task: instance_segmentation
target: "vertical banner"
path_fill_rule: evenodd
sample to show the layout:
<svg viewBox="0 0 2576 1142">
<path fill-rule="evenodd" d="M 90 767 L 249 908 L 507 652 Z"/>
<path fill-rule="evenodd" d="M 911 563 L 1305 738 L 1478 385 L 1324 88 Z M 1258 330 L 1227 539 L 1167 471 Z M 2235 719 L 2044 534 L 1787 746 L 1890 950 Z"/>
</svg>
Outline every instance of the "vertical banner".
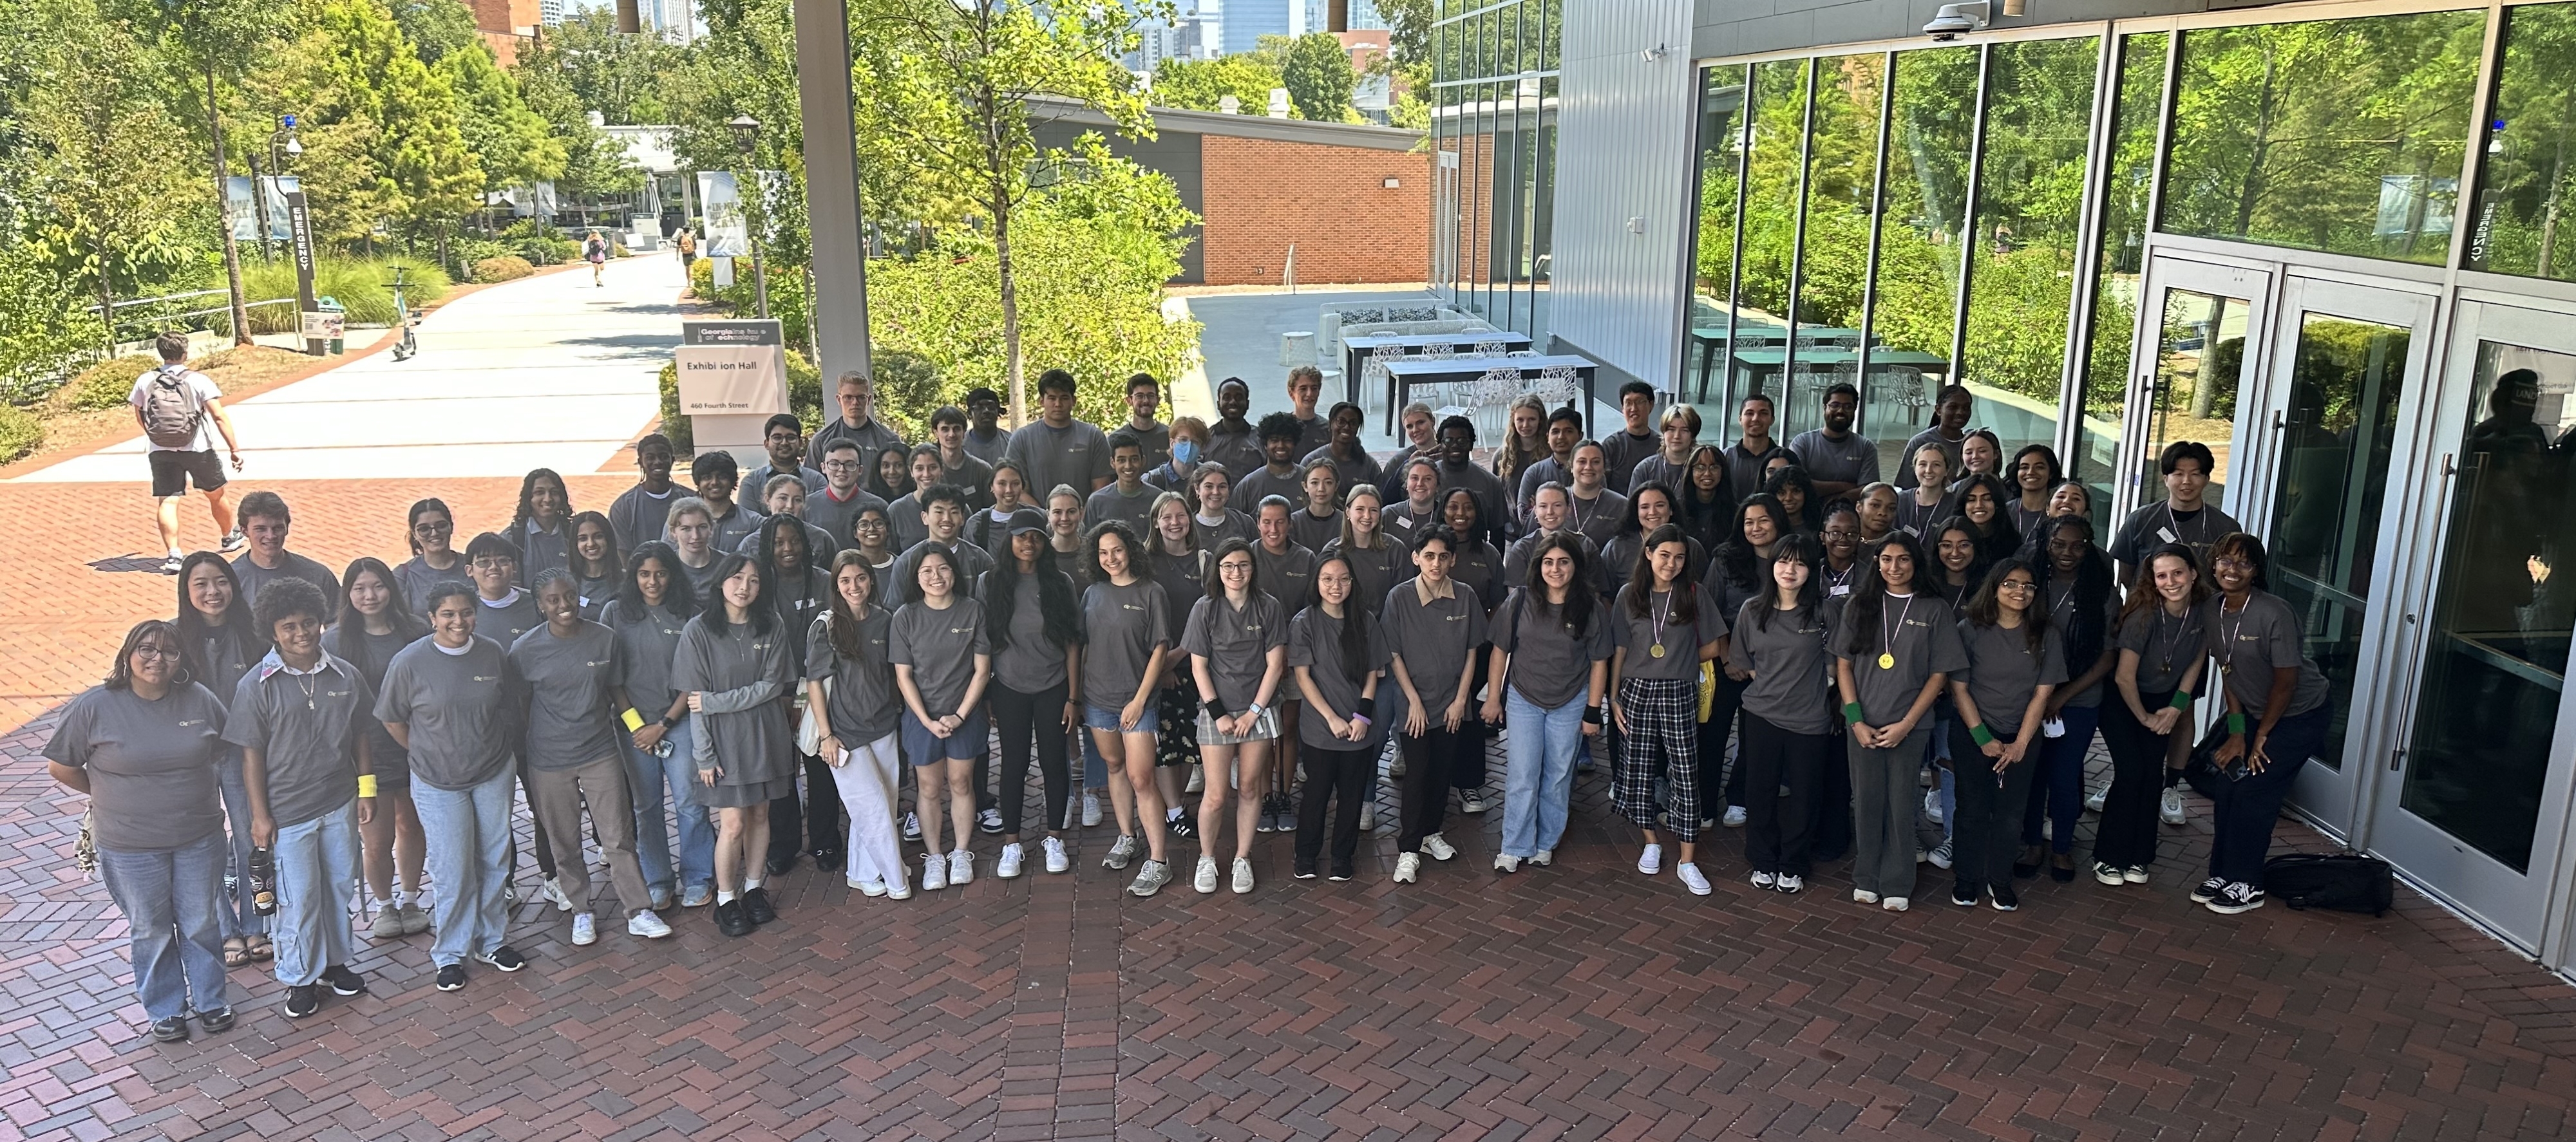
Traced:
<svg viewBox="0 0 2576 1142">
<path fill-rule="evenodd" d="M 315 257 L 306 199 L 300 188 L 287 191 L 285 207 L 291 233 L 290 244 L 297 274 L 298 304 L 302 327 L 307 330 L 306 351 L 309 355 L 323 355 L 327 341 L 309 335 L 322 315 L 317 310 L 315 287 Z"/>
<path fill-rule="evenodd" d="M 731 171 L 700 171 L 697 176 L 705 228 L 701 240 L 702 255 L 719 259 L 747 256 L 749 252 L 747 221 L 736 177 Z"/>
<path fill-rule="evenodd" d="M 257 210 L 253 198 L 253 180 L 247 176 L 227 176 L 224 181 L 225 186 L 223 214 L 226 225 L 236 242 L 252 242 L 258 240 Z"/>
</svg>

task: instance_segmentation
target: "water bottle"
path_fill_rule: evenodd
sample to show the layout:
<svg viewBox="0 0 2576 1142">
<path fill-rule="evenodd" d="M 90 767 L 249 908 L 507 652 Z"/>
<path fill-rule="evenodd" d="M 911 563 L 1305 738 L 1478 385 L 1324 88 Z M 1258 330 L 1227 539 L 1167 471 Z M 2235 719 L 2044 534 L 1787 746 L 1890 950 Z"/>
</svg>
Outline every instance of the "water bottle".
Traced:
<svg viewBox="0 0 2576 1142">
<path fill-rule="evenodd" d="M 256 913 L 263 916 L 274 914 L 276 910 L 275 873 L 271 849 L 254 847 L 251 851 L 249 866 L 253 906 Z"/>
</svg>

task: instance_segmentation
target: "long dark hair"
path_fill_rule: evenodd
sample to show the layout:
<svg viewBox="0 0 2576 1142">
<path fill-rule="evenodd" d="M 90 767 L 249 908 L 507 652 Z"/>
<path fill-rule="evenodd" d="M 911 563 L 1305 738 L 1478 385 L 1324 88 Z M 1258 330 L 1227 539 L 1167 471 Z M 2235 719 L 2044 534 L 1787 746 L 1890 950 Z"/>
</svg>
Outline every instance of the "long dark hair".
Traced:
<svg viewBox="0 0 2576 1142">
<path fill-rule="evenodd" d="M 1715 445 L 1702 444 L 1695 447 L 1686 463 L 1680 482 L 1681 517 L 1706 542 L 1714 542 L 1715 530 L 1727 516 L 1734 503 L 1730 481 L 1731 476 L 1721 452 Z M 1719 476 L 1718 484 L 1709 497 L 1703 499 L 1693 474 L 1704 455 L 1714 462 Z"/>
<path fill-rule="evenodd" d="M 2201 563 L 2194 549 L 2185 544 L 2169 543 L 2156 549 L 2140 562 L 2136 577 L 2113 625 L 2115 630 L 2124 629 L 2133 615 L 2161 607 L 2163 601 L 2154 584 L 2154 564 L 2159 558 L 2172 557 L 2179 558 L 2194 571 L 2193 585 L 2187 596 L 2186 605 L 2195 607 L 2215 593 L 2212 577 Z"/>
<path fill-rule="evenodd" d="M 672 546 L 660 540 L 651 540 L 639 544 L 627 557 L 625 569 L 613 608 L 618 622 L 641 621 L 649 609 L 637 581 L 646 561 L 659 562 L 668 581 L 664 593 L 663 607 L 682 622 L 698 612 L 698 598 L 690 589 L 687 570 Z"/>
<path fill-rule="evenodd" d="M 364 640 L 355 636 L 364 634 L 364 616 L 358 612 L 351 598 L 353 585 L 361 574 L 376 575 L 391 595 L 385 610 L 385 615 L 395 634 L 407 643 L 429 633 L 429 627 L 424 618 L 410 611 L 403 598 L 403 590 L 391 568 L 381 560 L 371 556 L 361 556 L 349 563 L 341 576 L 341 588 L 335 621 L 338 626 L 354 628 L 352 636 L 343 645 L 344 649 L 354 649 L 354 644 Z"/>
<path fill-rule="evenodd" d="M 1587 560 L 1579 533 L 1561 530 L 1544 534 L 1532 551 L 1528 585 L 1524 587 L 1529 603 L 1545 611 L 1552 606 L 1547 599 L 1547 586 L 1539 575 L 1538 568 L 1548 551 L 1565 551 L 1572 566 L 1572 576 L 1566 587 L 1566 598 L 1557 614 L 1579 634 L 1590 630 L 1597 599 L 1587 584 Z M 1677 540 L 1685 538 L 1678 527 L 1668 523 L 1654 534 L 1661 537 L 1669 530 Z M 1687 576 L 1676 588 L 1677 594 L 1690 586 Z M 1645 586 L 1650 590 L 1652 581 L 1650 571 Z"/>
<path fill-rule="evenodd" d="M 1061 649 L 1075 645 L 1081 639 L 1078 605 L 1070 578 L 1059 569 L 1053 545 L 1042 537 L 1034 566 L 1044 639 Z M 988 617 L 986 626 L 993 654 L 997 656 L 1011 644 L 1009 631 L 1015 615 L 1017 585 L 1021 574 L 1015 553 L 1006 549 L 994 558 L 994 567 L 982 577 L 981 601 Z"/>
<path fill-rule="evenodd" d="M 866 457 L 866 482 L 871 492 L 889 503 L 917 490 L 912 480 L 909 468 L 910 448 L 898 444 L 877 449 Z M 882 474 L 882 458 L 889 452 L 897 454 L 906 462 L 901 467 L 900 487 L 887 483 Z"/>
<path fill-rule="evenodd" d="M 2047 479 L 2042 492 L 2043 496 L 2049 494 L 2064 477 L 2062 465 L 2052 447 L 2042 444 L 2030 444 L 2016 451 L 2005 470 L 2006 482 L 2013 490 L 2015 500 L 2021 495 L 2019 470 L 2024 459 L 2035 453 L 2045 459 L 2047 467 Z"/>
<path fill-rule="evenodd" d="M 558 472 L 548 468 L 539 467 L 531 470 L 524 476 L 514 512 L 507 534 L 514 538 L 525 534 L 525 526 L 531 516 L 532 495 L 540 480 L 551 480 L 563 495 L 567 516 L 571 515 L 571 503 L 568 486 Z"/>
<path fill-rule="evenodd" d="M 1112 535 L 1122 540 L 1131 576 L 1141 579 L 1151 579 L 1151 569 L 1146 563 L 1147 551 L 1131 526 L 1121 520 L 1106 520 L 1089 528 L 1084 540 L 1084 556 L 1094 583 L 1113 584 L 1113 579 L 1098 563 L 1101 540 Z"/>
<path fill-rule="evenodd" d="M 1783 529 L 1813 533 L 1821 530 L 1823 513 L 1821 500 L 1807 471 L 1803 466 L 1793 463 L 1769 472 L 1763 491 L 1776 499 L 1783 488 L 1796 486 L 1803 494 L 1802 505 L 1796 520 L 1784 520 Z"/>
<path fill-rule="evenodd" d="M 2012 520 L 2011 509 L 2018 497 L 1999 477 L 1979 472 L 1962 480 L 1950 492 L 1952 501 L 1960 510 L 1960 516 L 1965 519 L 1965 506 L 1969 492 L 1982 487 L 1992 496 L 1995 506 L 1994 515 L 1984 529 L 1980 530 L 1971 518 L 1967 520 L 1970 535 L 1978 547 L 1980 562 L 1990 564 L 2013 554 L 2020 549 L 2022 538 Z"/>
<path fill-rule="evenodd" d="M 851 548 L 836 553 L 830 572 L 833 586 L 830 591 L 828 637 L 836 657 L 856 660 L 861 654 L 861 620 L 849 607 L 838 589 L 837 581 L 842 571 L 854 567 L 864 575 L 869 586 L 869 601 L 873 604 L 879 602 L 881 586 L 877 581 L 874 569 L 863 554 Z"/>
<path fill-rule="evenodd" d="M 1638 486 L 1631 491 L 1620 528 L 1620 534 L 1638 534 L 1643 530 L 1639 514 L 1638 505 L 1648 490 L 1660 492 L 1671 509 L 1673 518 L 1670 522 L 1678 522 L 1681 518 L 1681 499 L 1669 486 L 1660 481 L 1649 481 Z"/>
<path fill-rule="evenodd" d="M 1687 549 L 1690 537 L 1679 524 L 1668 523 L 1645 537 L 1639 545 L 1638 559 L 1629 579 L 1627 609 L 1632 618 L 1644 619 L 1648 616 L 1648 598 L 1655 582 L 1651 559 L 1653 550 L 1666 543 L 1680 543 Z M 1675 582 L 1669 616 L 1673 623 L 1688 626 L 1697 622 L 1697 590 L 1689 577 L 1686 557 L 1684 575 Z M 1532 558 L 1535 567 L 1535 551 Z"/>
<path fill-rule="evenodd" d="M 2079 675 L 2100 657 L 2107 637 L 2105 607 L 2114 587 L 2114 575 L 2092 546 L 2093 527 L 2089 519 L 2079 514 L 2053 517 L 2037 529 L 2032 572 L 2040 589 L 2038 597 L 2044 605 L 2051 583 L 2059 576 L 2047 548 L 2060 532 L 2079 528 L 2088 550 L 2078 559 L 2072 586 L 2073 614 L 2064 627 L 2064 647 L 2070 675 Z"/>
<path fill-rule="evenodd" d="M 1998 596 L 1999 588 L 2009 573 L 2018 570 L 2032 576 L 2034 584 L 2039 582 L 2039 572 L 2028 561 L 2017 556 L 2007 556 L 1996 563 L 1977 584 L 1964 609 L 1965 617 L 1979 627 L 1994 627 L 2000 623 L 2001 611 Z M 2050 617 L 2040 592 L 2034 591 L 2030 604 L 2025 607 L 2022 628 L 2028 652 L 2035 657 L 2045 649 Z"/>
<path fill-rule="evenodd" d="M 1370 669 L 1365 625 L 1369 620 L 1368 611 L 1361 607 L 1355 590 L 1343 603 L 1344 610 L 1337 639 L 1339 665 L 1345 676 L 1356 687 L 1364 685 Z M 1323 565 L 1335 562 L 1342 563 L 1355 588 L 1358 582 L 1354 565 L 1348 555 L 1338 548 L 1318 562 L 1316 573 L 1319 579 Z M 1323 604 L 1319 598 L 1310 608 L 1320 613 Z"/>
<path fill-rule="evenodd" d="M 1246 587 L 1247 599 L 1265 589 L 1260 576 L 1260 561 L 1251 543 L 1238 536 L 1229 536 L 1219 541 L 1208 557 L 1205 568 L 1210 577 L 1214 577 L 1216 569 L 1226 556 L 1239 550 L 1246 554 L 1251 566 L 1251 576 Z M 1208 597 L 1223 600 L 1224 588 L 1221 579 L 1213 589 L 1205 591 Z"/>
<path fill-rule="evenodd" d="M 707 580 L 704 597 L 701 601 L 701 614 L 711 633 L 724 637 L 731 633 L 731 623 L 724 604 L 723 584 L 748 566 L 759 578 L 759 590 L 747 610 L 753 635 L 766 635 L 772 632 L 775 622 L 771 604 L 772 584 L 764 569 L 749 557 L 736 553 L 725 553 L 718 558 Z M 687 581 L 684 572 L 680 581 L 684 586 Z"/>
<path fill-rule="evenodd" d="M 423 550 L 416 536 L 417 524 L 424 513 L 434 511 L 447 517 L 451 526 L 451 551 L 456 551 L 452 541 L 454 517 L 452 510 L 440 499 L 433 497 L 418 500 L 411 505 L 408 511 L 405 533 L 411 552 L 416 556 L 422 554 Z"/>
<path fill-rule="evenodd" d="M 803 553 L 801 576 L 810 580 L 810 573 L 818 569 L 812 561 L 813 554 L 811 540 L 805 530 L 806 524 L 798 517 L 782 513 L 767 517 L 758 529 L 755 560 L 759 565 L 765 590 L 774 594 L 773 585 L 783 585 L 785 576 L 776 566 L 776 540 L 781 533 L 790 535 Z"/>
<path fill-rule="evenodd" d="M 142 641 L 147 637 L 159 635 L 166 644 L 177 644 L 174 648 L 182 652 L 170 683 L 174 690 L 194 680 L 198 675 L 195 670 L 194 653 L 186 647 L 187 639 L 177 624 L 168 620 L 146 619 L 135 624 L 124 638 L 103 684 L 108 690 L 129 691 L 132 683 L 131 659 Z"/>
<path fill-rule="evenodd" d="M 612 578 L 622 570 L 622 562 L 613 525 L 603 513 L 596 511 L 583 511 L 570 516 L 566 524 L 566 545 L 572 570 L 576 577 L 593 579 Z M 607 540 L 607 551 L 601 566 L 586 566 L 579 549 L 580 528 L 587 523 L 596 523 L 602 528 Z M 600 574 L 591 574 L 595 570 Z"/>
<path fill-rule="evenodd" d="M 1783 561 L 1795 560 L 1804 564 L 1809 573 L 1798 593 L 1796 612 L 1813 615 L 1821 610 L 1823 598 L 1823 558 L 1820 540 L 1802 533 L 1792 533 L 1782 537 L 1775 546 L 1770 563 L 1774 566 Z M 1756 628 L 1768 631 L 1771 617 L 1777 612 L 1777 582 L 1766 579 L 1763 590 L 1754 600 L 1762 604 L 1754 611 Z"/>
<path fill-rule="evenodd" d="M 200 565 L 216 567 L 232 588 L 232 599 L 223 616 L 221 628 L 235 639 L 246 660 L 265 650 L 269 642 L 259 634 L 252 613 L 252 600 L 246 597 L 238 577 L 219 553 L 201 550 L 186 555 L 177 578 L 178 604 L 173 626 L 182 639 L 182 649 L 191 657 L 188 665 L 193 676 L 200 678 L 214 677 L 207 664 L 195 660 L 203 651 L 203 643 L 216 631 L 197 610 L 189 598 L 188 581 Z"/>
<path fill-rule="evenodd" d="M 2015 558 L 2011 552 L 1991 556 L 1979 543 L 1974 525 L 1962 514 L 1953 514 L 1934 524 L 1923 538 L 1928 554 L 1933 561 L 1931 568 L 1923 570 L 1946 576 L 1946 568 L 1941 562 L 1939 553 L 1943 537 L 1955 530 L 1967 537 L 1971 550 L 1970 564 L 1961 572 L 1966 594 L 1972 596 L 1988 570 L 2004 558 Z M 1946 588 L 1946 583 L 1936 578 L 1935 587 Z"/>
<path fill-rule="evenodd" d="M 1919 589 L 1928 564 L 1921 546 L 1912 534 L 1899 529 L 1862 546 L 1852 590 L 1844 608 L 1844 654 L 1856 654 L 1876 649 L 1882 640 L 1882 609 L 1888 594 L 1888 588 L 1878 568 L 1879 556 L 1892 546 L 1908 555 L 1914 569 L 1914 585 Z"/>
<path fill-rule="evenodd" d="M 1719 546 L 1713 557 L 1728 581 L 1737 589 L 1759 593 L 1768 581 L 1768 568 L 1760 566 L 1759 553 L 1746 537 L 1744 523 L 1749 510 L 1759 507 L 1766 512 L 1775 529 L 1775 544 L 1800 530 L 1791 526 L 1786 509 L 1774 495 L 1768 492 L 1757 492 L 1747 496 L 1735 508 L 1730 535 Z"/>
</svg>

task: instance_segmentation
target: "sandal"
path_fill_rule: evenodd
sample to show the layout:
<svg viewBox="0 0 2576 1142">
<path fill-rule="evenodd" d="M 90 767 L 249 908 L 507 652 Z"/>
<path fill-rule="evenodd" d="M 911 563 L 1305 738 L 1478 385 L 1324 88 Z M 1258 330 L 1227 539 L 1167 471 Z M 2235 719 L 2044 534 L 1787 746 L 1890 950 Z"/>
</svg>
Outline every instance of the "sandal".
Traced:
<svg viewBox="0 0 2576 1142">
<path fill-rule="evenodd" d="M 247 952 L 251 960 L 262 962 L 268 962 L 274 959 L 274 948 L 272 942 L 264 936 L 248 936 Z"/>
<path fill-rule="evenodd" d="M 247 966 L 251 961 L 245 939 L 241 937 L 233 937 L 225 940 L 222 946 L 222 956 L 224 964 L 230 968 Z"/>
</svg>

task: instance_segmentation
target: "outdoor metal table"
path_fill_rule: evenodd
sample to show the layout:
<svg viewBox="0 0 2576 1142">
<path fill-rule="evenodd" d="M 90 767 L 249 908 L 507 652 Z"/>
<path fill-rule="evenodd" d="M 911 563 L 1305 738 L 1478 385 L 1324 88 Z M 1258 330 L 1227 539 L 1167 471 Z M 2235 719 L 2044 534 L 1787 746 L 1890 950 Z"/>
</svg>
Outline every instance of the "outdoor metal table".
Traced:
<svg viewBox="0 0 2576 1142">
<path fill-rule="evenodd" d="M 1700 385 L 1697 396 L 1704 400 L 1718 355 L 1727 342 L 1728 332 L 1723 324 L 1691 328 L 1688 336 L 1699 345 Z M 1762 323 L 1740 322 L 1734 329 L 1734 342 L 1739 347 L 1779 347 L 1786 338 L 1785 327 Z M 1860 331 L 1848 328 L 1808 326 L 1800 330 L 1800 343 L 1811 346 L 1825 341 L 1857 341 Z"/>
<path fill-rule="evenodd" d="M 1880 347 L 1871 350 L 1868 368 L 1871 373 L 1883 372 L 1893 366 L 1904 366 L 1947 376 L 1949 364 L 1945 358 L 1927 352 Z M 1761 378 L 1782 371 L 1786 354 L 1784 347 L 1737 349 L 1732 356 L 1732 367 L 1743 370 L 1753 378 L 1752 391 L 1761 391 Z M 1822 368 L 1851 367 L 1859 358 L 1859 350 L 1843 347 L 1801 347 L 1796 355 L 1799 366 Z"/>
<path fill-rule="evenodd" d="M 1532 341 L 1527 334 L 1496 330 L 1470 333 L 1360 335 L 1344 338 L 1346 399 L 1353 404 L 1360 404 L 1361 380 L 1366 363 L 1380 348 L 1401 348 L 1408 357 L 1432 349 L 1451 349 L 1462 352 L 1474 351 L 1477 346 L 1500 344 L 1505 351 L 1528 349 Z"/>
<path fill-rule="evenodd" d="M 1594 391 L 1598 365 L 1590 359 L 1575 354 L 1521 357 L 1397 358 L 1384 363 L 1388 376 L 1388 411 L 1385 430 L 1391 435 L 1397 431 L 1396 415 L 1406 391 L 1415 384 L 1468 382 L 1493 371 L 1509 371 L 1526 381 L 1549 367 L 1573 368 L 1585 396 L 1584 411 L 1587 434 L 1594 430 Z"/>
</svg>

